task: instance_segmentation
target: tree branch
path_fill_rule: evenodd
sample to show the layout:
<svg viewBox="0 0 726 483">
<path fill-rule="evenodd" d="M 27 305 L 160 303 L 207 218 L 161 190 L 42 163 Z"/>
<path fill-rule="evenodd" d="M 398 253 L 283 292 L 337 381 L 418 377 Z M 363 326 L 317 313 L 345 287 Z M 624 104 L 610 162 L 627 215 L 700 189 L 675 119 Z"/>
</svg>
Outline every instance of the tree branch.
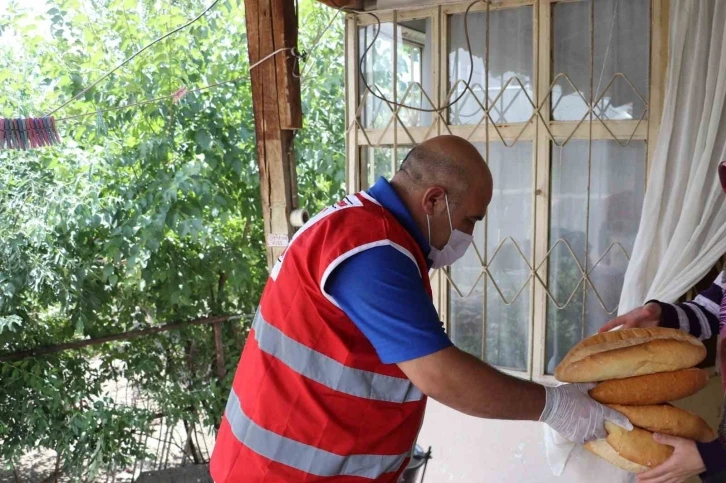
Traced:
<svg viewBox="0 0 726 483">
<path fill-rule="evenodd" d="M 174 322 L 159 326 L 141 329 L 115 334 L 50 346 L 37 347 L 32 349 L 5 354 L 0 354 L 0 362 L 9 362 L 24 359 L 30 357 L 61 352 L 66 350 L 77 349 L 109 342 L 123 340 L 128 340 L 142 336 L 174 330 L 187 326 L 213 324 L 226 321 L 239 319 L 243 316 L 238 314 L 202 318 L 186 321 Z"/>
</svg>

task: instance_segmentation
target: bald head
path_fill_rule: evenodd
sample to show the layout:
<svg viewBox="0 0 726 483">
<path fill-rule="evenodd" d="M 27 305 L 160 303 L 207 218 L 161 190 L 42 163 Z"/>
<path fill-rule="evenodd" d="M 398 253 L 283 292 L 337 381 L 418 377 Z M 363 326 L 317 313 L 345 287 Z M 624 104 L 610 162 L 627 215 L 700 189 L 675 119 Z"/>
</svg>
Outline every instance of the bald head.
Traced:
<svg viewBox="0 0 726 483">
<path fill-rule="evenodd" d="M 459 137 L 447 135 L 433 138 L 413 148 L 403 162 L 400 169 L 394 176 L 391 183 L 423 233 L 427 235 L 430 245 L 440 249 L 449 239 L 454 229 L 471 234 L 476 223 L 484 218 L 487 207 L 491 200 L 493 185 L 491 172 L 477 149 L 469 142 Z"/>
<path fill-rule="evenodd" d="M 450 135 L 436 137 L 419 144 L 408 153 L 394 179 L 409 188 L 439 186 L 447 192 L 450 204 L 458 205 L 466 193 L 480 183 L 491 186 L 491 174 L 484 160 L 474 145 L 462 138 Z"/>
</svg>

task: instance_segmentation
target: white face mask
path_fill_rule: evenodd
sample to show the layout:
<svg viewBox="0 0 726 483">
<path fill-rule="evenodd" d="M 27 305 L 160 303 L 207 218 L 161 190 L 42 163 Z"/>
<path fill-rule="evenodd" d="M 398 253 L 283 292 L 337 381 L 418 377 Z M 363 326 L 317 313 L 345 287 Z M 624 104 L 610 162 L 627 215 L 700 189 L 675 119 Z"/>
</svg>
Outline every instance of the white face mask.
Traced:
<svg viewBox="0 0 726 483">
<path fill-rule="evenodd" d="M 430 245 L 430 252 L 428 258 L 433 262 L 432 269 L 436 269 L 450 265 L 464 256 L 469 246 L 473 241 L 473 236 L 465 233 L 458 230 L 454 230 L 452 225 L 447 195 L 445 195 L 446 206 L 451 232 L 450 238 L 444 247 L 440 250 Z M 428 235 L 429 245 L 431 242 L 431 225 L 429 216 L 427 213 Z"/>
</svg>

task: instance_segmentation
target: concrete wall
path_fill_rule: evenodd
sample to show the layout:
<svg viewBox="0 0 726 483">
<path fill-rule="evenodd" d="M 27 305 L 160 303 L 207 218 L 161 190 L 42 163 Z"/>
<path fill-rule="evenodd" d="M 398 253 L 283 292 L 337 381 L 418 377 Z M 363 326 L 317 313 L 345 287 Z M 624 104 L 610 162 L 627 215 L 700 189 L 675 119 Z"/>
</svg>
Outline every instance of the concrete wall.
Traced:
<svg viewBox="0 0 726 483">
<path fill-rule="evenodd" d="M 520 483 L 524 482 L 543 483 L 627 483 L 634 481 L 631 475 L 590 454 L 581 448 L 577 448 L 572 454 L 563 474 L 558 477 L 553 476 L 545 457 L 542 426 L 538 423 L 483 420 L 464 415 L 430 400 L 418 443 L 425 448 L 432 446 L 433 459 L 429 463 L 424 483 Z M 706 388 L 694 396 L 673 404 L 701 415 L 715 429 L 718 424 L 722 398 L 720 380 L 713 376 Z M 694 482 L 700 481 L 697 477 Z"/>
</svg>

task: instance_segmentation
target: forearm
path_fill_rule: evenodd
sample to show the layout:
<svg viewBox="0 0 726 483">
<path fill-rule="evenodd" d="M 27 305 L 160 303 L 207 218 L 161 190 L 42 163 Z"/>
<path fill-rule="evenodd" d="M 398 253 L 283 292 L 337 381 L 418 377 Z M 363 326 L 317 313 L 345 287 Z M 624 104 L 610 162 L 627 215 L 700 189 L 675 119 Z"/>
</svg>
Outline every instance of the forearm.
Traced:
<svg viewBox="0 0 726 483">
<path fill-rule="evenodd" d="M 718 439 L 709 443 L 696 443 L 699 452 L 706 468 L 706 474 L 711 475 L 719 473 L 726 472 L 726 447 L 724 447 L 724 442 Z"/>
<path fill-rule="evenodd" d="M 660 306 L 661 312 L 659 326 L 680 329 L 700 339 L 707 339 L 718 333 L 720 305 L 723 298 L 723 274 L 721 274 L 709 288 L 700 293 L 694 300 L 682 303 L 670 304 L 654 300 L 649 302 L 656 303 Z"/>
<path fill-rule="evenodd" d="M 451 347 L 415 361 L 404 362 L 399 365 L 404 372 L 423 393 L 447 406 L 469 415 L 491 419 L 528 420 L 538 420 L 543 410 L 545 402 L 545 392 L 542 386 L 507 375 L 455 347 Z"/>
<path fill-rule="evenodd" d="M 713 307 L 705 307 L 703 299 L 697 299 L 690 302 L 671 304 L 658 301 L 652 301 L 648 303 L 657 303 L 660 307 L 661 314 L 658 326 L 669 328 L 679 329 L 703 340 L 708 339 L 718 332 L 718 315 L 713 313 Z"/>
</svg>

